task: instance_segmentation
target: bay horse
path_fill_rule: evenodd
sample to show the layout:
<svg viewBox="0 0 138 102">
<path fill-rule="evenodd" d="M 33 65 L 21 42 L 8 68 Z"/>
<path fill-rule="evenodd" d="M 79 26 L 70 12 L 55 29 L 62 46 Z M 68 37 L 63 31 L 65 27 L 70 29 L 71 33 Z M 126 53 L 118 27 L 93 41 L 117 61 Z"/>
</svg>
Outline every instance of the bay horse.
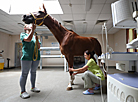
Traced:
<svg viewBox="0 0 138 102">
<path fill-rule="evenodd" d="M 80 36 L 73 31 L 71 30 L 69 30 L 62 26 L 61 23 L 60 23 L 49 15 L 48 15 L 44 5 L 43 3 L 43 7 L 44 11 L 40 11 L 31 13 L 26 15 L 23 15 L 22 21 L 26 23 L 27 24 L 34 23 L 40 26 L 43 25 L 47 26 L 48 28 L 53 34 L 59 43 L 61 52 L 65 57 L 68 63 L 70 69 L 71 68 L 73 67 L 74 57 L 75 56 L 82 56 L 86 50 L 93 51 L 99 56 L 102 54 L 101 47 L 100 43 L 99 42 L 96 38 L 90 37 L 84 37 Z M 70 74 L 70 79 L 69 84 L 67 88 L 67 90 L 72 90 L 72 86 L 74 78 L 75 78 L 72 73 L 73 72 L 69 72 Z"/>
</svg>

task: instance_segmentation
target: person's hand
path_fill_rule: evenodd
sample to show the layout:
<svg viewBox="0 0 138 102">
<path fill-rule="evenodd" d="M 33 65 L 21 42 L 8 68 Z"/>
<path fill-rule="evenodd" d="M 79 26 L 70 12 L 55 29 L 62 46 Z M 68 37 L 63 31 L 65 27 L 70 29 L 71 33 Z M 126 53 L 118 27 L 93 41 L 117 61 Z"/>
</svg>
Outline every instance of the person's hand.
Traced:
<svg viewBox="0 0 138 102">
<path fill-rule="evenodd" d="M 74 69 L 73 68 L 69 68 L 69 72 L 73 72 Z"/>
<path fill-rule="evenodd" d="M 36 24 L 32 23 L 32 30 L 34 31 L 36 28 Z"/>
<path fill-rule="evenodd" d="M 76 75 L 78 73 L 73 73 L 73 75 Z"/>
</svg>

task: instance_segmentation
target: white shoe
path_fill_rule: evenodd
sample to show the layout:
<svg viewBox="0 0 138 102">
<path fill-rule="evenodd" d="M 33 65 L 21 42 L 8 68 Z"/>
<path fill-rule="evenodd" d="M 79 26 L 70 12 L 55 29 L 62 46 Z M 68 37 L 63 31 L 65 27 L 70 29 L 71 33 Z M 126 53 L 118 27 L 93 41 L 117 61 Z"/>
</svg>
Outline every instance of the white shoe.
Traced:
<svg viewBox="0 0 138 102">
<path fill-rule="evenodd" d="M 38 92 L 36 93 L 40 92 L 40 89 L 36 88 L 31 89 L 32 92 Z"/>
<path fill-rule="evenodd" d="M 26 92 L 22 92 L 24 93 L 20 94 L 20 97 L 24 99 L 29 98 L 31 96 Z"/>
</svg>

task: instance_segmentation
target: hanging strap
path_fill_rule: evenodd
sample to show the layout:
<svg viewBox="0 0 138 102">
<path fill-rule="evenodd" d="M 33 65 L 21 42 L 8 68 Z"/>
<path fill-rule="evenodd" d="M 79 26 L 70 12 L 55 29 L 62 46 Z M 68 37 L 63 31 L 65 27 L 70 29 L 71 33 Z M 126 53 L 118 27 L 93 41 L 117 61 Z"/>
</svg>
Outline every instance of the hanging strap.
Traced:
<svg viewBox="0 0 138 102">
<path fill-rule="evenodd" d="M 36 32 L 35 31 L 35 35 L 37 38 L 35 44 L 33 55 L 33 61 L 36 61 L 38 57 L 38 37 Z"/>
</svg>

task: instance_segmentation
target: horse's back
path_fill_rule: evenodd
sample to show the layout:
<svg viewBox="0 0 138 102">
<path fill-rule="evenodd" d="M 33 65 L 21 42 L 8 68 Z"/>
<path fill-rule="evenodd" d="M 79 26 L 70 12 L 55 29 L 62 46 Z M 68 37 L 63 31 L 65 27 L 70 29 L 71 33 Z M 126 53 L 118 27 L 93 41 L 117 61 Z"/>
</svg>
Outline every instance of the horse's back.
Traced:
<svg viewBox="0 0 138 102">
<path fill-rule="evenodd" d="M 91 39 L 94 44 L 94 51 L 99 57 L 102 53 L 102 51 L 100 42 L 95 38 L 91 37 Z"/>
</svg>

